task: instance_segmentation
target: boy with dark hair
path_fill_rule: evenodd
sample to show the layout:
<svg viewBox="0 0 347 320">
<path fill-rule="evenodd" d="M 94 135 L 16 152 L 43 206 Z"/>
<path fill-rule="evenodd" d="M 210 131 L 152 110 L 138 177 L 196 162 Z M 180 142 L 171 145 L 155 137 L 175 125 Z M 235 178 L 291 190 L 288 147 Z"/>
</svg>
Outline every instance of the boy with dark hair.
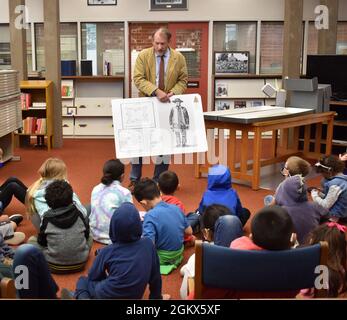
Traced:
<svg viewBox="0 0 347 320">
<path fill-rule="evenodd" d="M 337 156 L 331 155 L 329 156 L 325 156 L 319 161 L 315 165 L 316 172 L 321 174 L 323 177 L 322 183 L 323 190 L 321 191 L 315 188 L 311 191 L 311 194 L 313 201 L 324 208 L 329 211 L 328 217 L 332 220 L 337 221 L 340 219 L 346 220 L 347 216 L 347 175 L 342 174 L 345 167 L 344 163 Z"/>
<path fill-rule="evenodd" d="M 235 240 L 231 243 L 230 248 L 244 250 L 285 250 L 290 249 L 293 245 L 293 237 L 295 239 L 294 226 L 291 218 L 285 209 L 279 206 L 275 205 L 274 206 L 266 207 L 259 211 L 254 217 L 251 224 L 251 230 L 252 234 L 248 237 L 242 237 Z"/>
<path fill-rule="evenodd" d="M 179 181 L 178 177 L 176 173 L 172 171 L 166 171 L 161 173 L 159 177 L 158 184 L 160 190 L 162 199 L 164 202 L 178 206 L 187 218 L 188 223 L 190 224 L 193 229 L 199 226 L 199 215 L 194 212 L 187 213 L 183 204 L 182 201 L 177 198 L 174 194 L 179 188 Z M 190 242 L 194 243 L 193 235 L 190 237 L 185 237 L 185 242 Z"/>
<path fill-rule="evenodd" d="M 192 229 L 189 225 L 185 216 L 177 206 L 165 203 L 162 199 L 157 184 L 151 179 L 146 178 L 139 181 L 135 186 L 134 191 L 134 195 L 136 199 L 143 207 L 147 211 L 148 211 L 144 218 L 143 227 L 143 236 L 151 239 L 155 245 L 160 259 L 160 270 L 162 274 L 168 274 L 182 262 L 184 249 L 183 245 L 184 235 L 192 235 Z"/>
<path fill-rule="evenodd" d="M 89 224 L 87 218 L 77 208 L 73 202 L 73 191 L 69 183 L 64 180 L 56 180 L 47 186 L 45 193 L 45 199 L 48 205 L 51 209 L 44 213 L 39 233 L 38 238 L 32 237 L 29 243 L 39 246 L 43 252 L 50 268 L 53 273 L 69 273 L 79 271 L 83 269 L 88 258 L 90 249 L 92 244 L 92 239 L 89 234 Z"/>
</svg>

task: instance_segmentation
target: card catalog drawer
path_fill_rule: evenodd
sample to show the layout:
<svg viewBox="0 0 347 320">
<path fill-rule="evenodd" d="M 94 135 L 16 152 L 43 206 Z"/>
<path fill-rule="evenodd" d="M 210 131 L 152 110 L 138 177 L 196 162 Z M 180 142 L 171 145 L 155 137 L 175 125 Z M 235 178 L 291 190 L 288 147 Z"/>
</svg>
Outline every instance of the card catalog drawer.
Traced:
<svg viewBox="0 0 347 320">
<path fill-rule="evenodd" d="M 108 97 L 110 98 L 76 98 L 75 103 L 76 108 L 77 106 L 77 115 L 80 116 L 112 116 L 112 109 L 111 100 L 116 98 Z"/>
<path fill-rule="evenodd" d="M 74 135 L 74 122 L 72 117 L 70 118 L 63 118 L 62 125 L 63 131 L 63 135 Z"/>
<path fill-rule="evenodd" d="M 114 135 L 113 126 L 113 122 L 112 118 L 76 118 L 75 123 L 75 135 L 79 135 L 102 136 L 112 136 Z"/>
</svg>

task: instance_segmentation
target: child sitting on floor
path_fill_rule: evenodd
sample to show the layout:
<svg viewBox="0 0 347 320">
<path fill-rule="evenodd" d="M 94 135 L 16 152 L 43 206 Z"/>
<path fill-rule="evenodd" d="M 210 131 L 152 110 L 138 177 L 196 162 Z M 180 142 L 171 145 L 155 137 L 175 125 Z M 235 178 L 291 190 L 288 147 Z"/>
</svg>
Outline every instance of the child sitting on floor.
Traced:
<svg viewBox="0 0 347 320">
<path fill-rule="evenodd" d="M 285 250 L 289 249 L 294 245 L 295 239 L 294 226 L 291 218 L 286 210 L 280 206 L 274 205 L 275 206 L 266 207 L 259 211 L 253 218 L 251 224 L 251 230 L 252 234 L 248 237 L 244 236 L 231 242 L 230 248 L 242 250 Z"/>
<path fill-rule="evenodd" d="M 115 212 L 111 218 L 110 229 L 110 238 L 113 243 L 100 250 L 94 261 L 87 277 L 82 277 L 78 280 L 75 293 L 76 299 L 142 299 L 144 293 L 147 285 L 149 283 L 150 299 L 162 299 L 161 295 L 162 283 L 161 279 L 159 261 L 153 242 L 147 237 L 141 237 L 142 233 L 142 226 L 138 210 L 130 203 L 123 203 Z"/>
<path fill-rule="evenodd" d="M 92 244 L 92 238 L 89 234 L 89 226 L 87 218 L 78 209 L 73 202 L 73 191 L 70 185 L 65 180 L 56 180 L 47 186 L 45 194 L 45 199 L 48 205 L 51 209 L 45 212 L 42 218 L 42 222 L 37 239 L 32 236 L 28 241 L 29 244 L 39 245 L 43 252 L 51 270 L 54 273 L 69 273 L 79 271 L 83 269 L 88 258 L 90 249 Z"/>
<path fill-rule="evenodd" d="M 231 242 L 243 235 L 243 228 L 239 218 L 231 214 L 230 210 L 226 207 L 221 205 L 212 205 L 207 207 L 201 218 L 200 226 L 204 240 L 219 246 L 229 247 Z M 180 271 L 182 276 L 184 277 L 182 283 L 180 291 L 182 300 L 187 298 L 188 278 L 194 278 L 195 274 L 195 253 L 188 260 L 187 264 L 182 267 Z"/>
<path fill-rule="evenodd" d="M 342 219 L 346 220 L 347 216 L 347 176 L 343 174 L 344 164 L 337 156 L 332 155 L 330 156 L 324 156 L 320 161 L 315 164 L 316 171 L 322 175 L 324 178 L 321 183 L 324 190 L 312 189 L 311 194 L 313 201 L 329 211 L 328 217 L 335 221 Z"/>
<path fill-rule="evenodd" d="M 281 170 L 281 174 L 286 178 L 293 176 L 298 175 L 302 176 L 303 178 L 305 177 L 310 173 L 311 167 L 310 163 L 309 163 L 305 160 L 301 158 L 296 156 L 292 156 L 287 159 L 284 166 Z M 275 194 L 275 195 L 269 195 L 264 198 L 264 204 L 267 205 L 272 205 L 276 204 L 275 198 L 276 196 L 276 193 L 281 184 L 277 187 Z"/>
<path fill-rule="evenodd" d="M 347 260 L 346 257 L 347 242 L 345 237 L 346 227 L 335 222 L 327 222 L 317 227 L 310 235 L 307 242 L 309 245 L 313 245 L 323 241 L 327 241 L 329 251 L 327 265 L 329 272 L 328 297 L 337 297 L 341 294 L 346 291 Z M 305 289 L 301 291 L 301 295 L 305 297 L 313 297 L 314 291 L 313 289 Z"/>
<path fill-rule="evenodd" d="M 67 169 L 65 164 L 62 160 L 55 158 L 49 158 L 42 164 L 38 171 L 40 178 L 29 187 L 27 192 L 26 199 L 26 206 L 30 219 L 37 231 L 39 231 L 43 214 L 50 209 L 46 202 L 45 197 L 45 190 L 48 185 L 57 179 L 63 180 L 67 180 Z M 86 208 L 82 205 L 77 195 L 74 192 L 73 197 L 73 201 L 76 206 L 80 212 L 87 216 L 87 212 Z"/>
<path fill-rule="evenodd" d="M 186 218 L 180 209 L 175 205 L 165 203 L 162 199 L 157 184 L 152 180 L 147 178 L 139 181 L 135 186 L 134 191 L 134 195 L 136 199 L 143 207 L 147 212 L 144 218 L 143 227 L 143 236 L 151 239 L 155 245 L 160 259 L 160 268 L 161 274 L 168 274 L 182 262 L 184 248 L 183 243 L 185 235 L 189 236 L 192 235 L 192 229 L 189 225 Z"/>
<path fill-rule="evenodd" d="M 101 183 L 94 187 L 91 196 L 91 207 L 90 224 L 91 230 L 94 240 L 104 244 L 110 244 L 112 243 L 109 237 L 109 229 L 112 216 L 117 208 L 124 202 L 132 202 L 132 197 L 130 191 L 122 186 L 121 183 L 124 177 L 124 165 L 119 159 L 113 159 L 105 162 L 103 169 L 103 176 L 101 179 Z"/>
<path fill-rule="evenodd" d="M 236 215 L 240 220 L 243 226 L 245 225 L 250 216 L 250 211 L 247 209 L 242 207 L 241 202 L 237 193 L 232 187 L 231 173 L 228 167 L 221 165 L 215 165 L 209 169 L 208 176 L 208 185 L 207 189 L 204 193 L 198 210 L 201 215 L 209 205 L 218 204 L 226 206 L 230 210 L 231 214 Z"/>
<path fill-rule="evenodd" d="M 295 231 L 296 232 L 299 244 L 303 244 L 305 242 L 307 235 L 319 225 L 321 217 L 326 214 L 326 210 L 315 203 L 308 201 L 307 194 L 307 190 L 304 179 L 301 175 L 295 175 L 285 179 L 279 186 L 276 192 L 275 199 L 275 203 L 286 209 L 293 222 Z"/>
<path fill-rule="evenodd" d="M 178 177 L 175 172 L 169 171 L 164 171 L 159 175 L 158 185 L 161 192 L 161 197 L 164 202 L 178 206 L 186 217 L 188 222 L 194 230 L 199 223 L 199 215 L 193 212 L 187 213 L 182 202 L 175 196 L 175 192 L 179 189 L 179 181 Z M 190 236 L 185 238 L 184 242 L 192 242 L 195 238 L 194 236 Z"/>
</svg>

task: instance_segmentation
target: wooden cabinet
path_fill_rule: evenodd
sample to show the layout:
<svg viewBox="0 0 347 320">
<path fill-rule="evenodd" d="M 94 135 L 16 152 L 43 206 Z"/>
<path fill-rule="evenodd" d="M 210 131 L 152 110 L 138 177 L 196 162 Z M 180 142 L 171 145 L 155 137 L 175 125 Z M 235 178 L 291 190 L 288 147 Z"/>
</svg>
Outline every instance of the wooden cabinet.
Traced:
<svg viewBox="0 0 347 320">
<path fill-rule="evenodd" d="M 22 112 L 23 124 L 21 129 L 16 134 L 20 146 L 30 145 L 32 137 L 37 137 L 37 144 L 41 146 L 46 145 L 48 150 L 52 149 L 53 137 L 53 81 L 35 80 L 30 80 L 28 81 L 21 81 L 20 86 L 22 97 L 26 95 L 27 99 L 26 102 L 22 103 Z"/>
</svg>

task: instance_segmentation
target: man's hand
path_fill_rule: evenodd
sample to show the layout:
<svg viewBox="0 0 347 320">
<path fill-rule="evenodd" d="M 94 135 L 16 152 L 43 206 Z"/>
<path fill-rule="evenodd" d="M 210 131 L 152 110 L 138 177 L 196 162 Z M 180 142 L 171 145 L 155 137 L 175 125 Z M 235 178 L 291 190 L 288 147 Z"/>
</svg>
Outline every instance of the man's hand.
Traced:
<svg viewBox="0 0 347 320">
<path fill-rule="evenodd" d="M 170 100 L 168 96 L 168 94 L 167 94 L 163 91 L 159 89 L 157 89 L 155 93 L 157 98 L 162 102 L 170 102 Z"/>
<path fill-rule="evenodd" d="M 175 94 L 172 92 L 170 92 L 167 94 L 168 98 L 170 98 Z"/>
</svg>

